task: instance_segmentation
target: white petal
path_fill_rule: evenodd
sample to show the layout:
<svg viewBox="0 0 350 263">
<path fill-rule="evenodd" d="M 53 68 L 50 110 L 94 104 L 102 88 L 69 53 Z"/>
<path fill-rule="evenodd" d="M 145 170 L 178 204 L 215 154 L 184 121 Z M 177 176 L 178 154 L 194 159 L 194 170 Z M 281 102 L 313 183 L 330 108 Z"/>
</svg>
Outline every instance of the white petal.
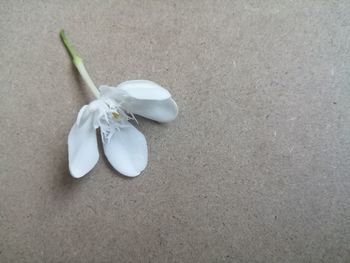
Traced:
<svg viewBox="0 0 350 263">
<path fill-rule="evenodd" d="M 127 94 L 127 98 L 123 100 L 122 107 L 131 113 L 135 114 L 160 122 L 167 122 L 171 121 L 175 119 L 178 113 L 178 108 L 175 102 L 171 97 L 171 94 L 165 89 L 159 85 L 153 82 L 145 80 L 133 80 L 124 82 L 118 85 L 117 90 L 124 90 Z"/>
<path fill-rule="evenodd" d="M 89 107 L 88 105 L 84 105 L 80 110 L 77 117 L 76 123 L 79 127 L 80 126 L 88 120 L 89 116 Z"/>
<path fill-rule="evenodd" d="M 95 128 L 93 126 L 91 117 L 86 120 L 78 126 L 77 122 L 75 123 L 70 131 L 68 138 L 69 169 L 72 176 L 76 178 L 80 178 L 89 172 L 96 164 L 99 158 L 96 134 Z"/>
<path fill-rule="evenodd" d="M 117 86 L 117 89 L 119 89 L 127 92 L 129 96 L 135 99 L 142 100 L 165 100 L 170 98 L 171 94 L 165 89 L 156 83 L 146 80 L 130 80 L 132 81 L 127 81 L 123 82 Z"/>
<path fill-rule="evenodd" d="M 127 97 L 128 95 L 129 94 L 125 91 L 121 89 L 117 89 L 116 87 L 111 87 L 103 85 L 99 87 L 100 92 L 101 96 L 101 98 L 107 98 L 105 99 L 111 98 L 115 99 L 118 101 L 122 101 L 124 97 Z"/>
<path fill-rule="evenodd" d="M 88 114 L 89 118 L 91 118 L 93 126 L 96 130 L 99 126 L 101 117 L 106 113 L 107 106 L 105 102 L 106 101 L 100 100 L 102 99 L 98 99 L 93 101 L 88 105 L 88 106 L 85 112 Z"/>
<path fill-rule="evenodd" d="M 178 108 L 176 102 L 172 98 L 168 98 L 170 99 L 160 101 L 142 100 L 130 100 L 126 108 L 128 111 L 133 113 L 155 121 L 162 122 L 169 122 L 173 120 L 177 117 L 178 112 Z"/>
<path fill-rule="evenodd" d="M 134 177 L 140 174 L 140 172 L 144 170 L 147 164 L 148 157 L 148 153 L 146 140 L 143 134 L 136 129 L 133 125 L 129 124 L 124 128 L 120 128 L 120 131 L 116 131 L 110 141 L 103 144 L 105 154 L 107 158 L 110 163 L 117 171 L 126 176 L 130 177 Z"/>
</svg>

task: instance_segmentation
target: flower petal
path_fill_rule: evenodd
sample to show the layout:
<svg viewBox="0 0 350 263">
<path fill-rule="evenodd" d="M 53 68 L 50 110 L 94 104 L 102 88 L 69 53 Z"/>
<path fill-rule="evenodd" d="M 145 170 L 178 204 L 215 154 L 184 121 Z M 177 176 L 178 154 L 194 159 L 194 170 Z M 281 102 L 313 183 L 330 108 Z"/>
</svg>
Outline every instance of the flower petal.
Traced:
<svg viewBox="0 0 350 263">
<path fill-rule="evenodd" d="M 128 93 L 125 91 L 121 89 L 116 89 L 116 87 L 112 87 L 104 85 L 103 85 L 99 87 L 101 98 L 112 98 L 118 101 L 118 102 L 122 102 L 126 96 L 127 97 L 128 97 Z"/>
<path fill-rule="evenodd" d="M 80 124 L 80 125 L 76 122 L 70 131 L 68 138 L 69 169 L 72 176 L 76 178 L 79 178 L 85 175 L 90 171 L 91 171 L 96 164 L 99 158 L 98 148 L 97 143 L 96 133 L 95 129 L 92 124 L 92 119 L 90 116 L 87 120 Z M 85 111 L 86 108 L 82 108 L 81 111 Z M 81 116 L 82 113 L 78 114 Z"/>
<path fill-rule="evenodd" d="M 153 82 L 145 80 L 133 80 L 124 82 L 117 86 L 117 90 L 121 90 L 127 93 L 122 103 L 122 107 L 126 109 L 129 112 L 160 122 L 167 122 L 171 121 L 175 119 L 178 113 L 178 108 L 176 103 L 171 97 L 170 93 L 165 89 L 159 85 Z"/>
<path fill-rule="evenodd" d="M 134 126 L 128 123 L 127 127 L 120 128 L 120 130 L 115 132 L 113 136 L 109 142 L 104 142 L 103 146 L 105 155 L 110 163 L 117 171 L 126 176 L 130 177 L 134 177 L 139 175 L 141 171 L 143 171 L 147 165 L 148 155 L 147 145 L 146 140 L 143 134 L 137 130 Z"/>
<path fill-rule="evenodd" d="M 126 108 L 128 111 L 133 113 L 155 121 L 164 123 L 165 122 L 169 122 L 173 120 L 177 117 L 178 112 L 178 108 L 176 102 L 171 98 L 161 101 L 139 100 L 130 100 Z"/>
<path fill-rule="evenodd" d="M 148 80 L 130 80 L 132 81 L 127 81 L 123 82 L 117 86 L 117 89 L 119 89 L 127 92 L 129 96 L 135 99 L 142 100 L 165 100 L 170 98 L 171 94 L 165 89 L 156 83 Z"/>
</svg>

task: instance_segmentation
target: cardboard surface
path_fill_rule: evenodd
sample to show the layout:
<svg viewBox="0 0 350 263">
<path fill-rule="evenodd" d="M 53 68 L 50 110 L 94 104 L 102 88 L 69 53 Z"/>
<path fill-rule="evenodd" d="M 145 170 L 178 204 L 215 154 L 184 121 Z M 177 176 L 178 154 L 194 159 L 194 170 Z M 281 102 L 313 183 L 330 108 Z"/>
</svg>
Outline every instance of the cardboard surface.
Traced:
<svg viewBox="0 0 350 263">
<path fill-rule="evenodd" d="M 0 262 L 350 262 L 350 74 L 350 1 L 342 1 L 40 1 L 2 1 L 0 5 L 0 108 L 1 112 L 0 207 Z M 140 118 L 139 128 L 146 136 L 149 147 L 149 165 L 140 177 L 127 179 L 113 172 L 103 156 L 89 175 L 80 180 L 69 178 L 67 161 L 67 136 L 80 108 L 90 100 L 89 95 L 79 78 L 58 36 L 62 27 L 84 59 L 86 67 L 96 84 L 115 85 L 129 79 L 150 79 L 168 88 L 179 105 L 180 111 L 177 121 L 163 126 Z"/>
</svg>

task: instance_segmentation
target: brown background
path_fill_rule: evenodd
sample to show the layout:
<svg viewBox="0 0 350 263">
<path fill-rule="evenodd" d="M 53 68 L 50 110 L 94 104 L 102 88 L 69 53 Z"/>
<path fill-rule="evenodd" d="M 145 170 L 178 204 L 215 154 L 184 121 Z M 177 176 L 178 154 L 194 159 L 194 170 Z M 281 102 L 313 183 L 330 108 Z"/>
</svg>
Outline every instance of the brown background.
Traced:
<svg viewBox="0 0 350 263">
<path fill-rule="evenodd" d="M 0 165 L 0 262 L 350 262 L 350 29 L 350 1 L 156 1 L 2 1 L 0 11 L 1 160 Z M 70 179 L 67 166 L 67 136 L 81 106 L 90 100 L 58 37 L 60 28 L 65 28 L 69 37 L 76 46 L 96 84 L 116 85 L 125 80 L 142 78 L 156 81 L 170 90 L 181 110 L 177 120 L 167 125 L 160 125 L 141 119 L 139 127 L 146 137 L 149 145 L 149 165 L 140 177 L 128 180 L 112 171 L 103 157 L 89 175 L 80 180 Z"/>
</svg>

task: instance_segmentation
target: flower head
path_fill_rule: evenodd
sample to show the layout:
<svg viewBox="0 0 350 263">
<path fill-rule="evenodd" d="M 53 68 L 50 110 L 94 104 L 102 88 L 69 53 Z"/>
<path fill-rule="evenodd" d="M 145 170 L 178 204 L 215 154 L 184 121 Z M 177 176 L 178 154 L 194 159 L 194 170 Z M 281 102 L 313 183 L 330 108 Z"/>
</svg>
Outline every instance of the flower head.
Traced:
<svg viewBox="0 0 350 263">
<path fill-rule="evenodd" d="M 98 146 L 96 133 L 96 129 L 100 127 L 100 131 L 104 152 L 112 167 L 125 176 L 134 177 L 140 174 L 145 169 L 148 159 L 148 153 L 146 140 L 142 133 L 137 130 L 129 121 L 133 120 L 137 122 L 134 114 L 159 122 L 169 122 L 176 118 L 178 111 L 177 105 L 168 91 L 159 85 L 151 81 L 143 80 L 135 80 L 123 82 L 116 87 L 101 86 L 98 90 L 87 73 L 82 59 L 76 53 L 74 49 L 67 39 L 63 30 L 60 34 L 63 42 L 72 58 L 73 63 L 91 91 L 95 95 L 96 99 L 87 105 L 83 106 L 80 110 L 76 121 L 69 133 L 68 140 L 69 169 L 72 176 L 79 179 L 93 169 L 99 158 Z"/>
<path fill-rule="evenodd" d="M 151 119 L 158 122 L 169 122 L 176 118 L 178 111 L 177 106 L 175 102 L 168 91 L 157 84 L 153 82 L 145 80 L 134 80 L 121 83 L 118 87 L 110 87 L 104 86 L 100 87 L 101 96 L 89 104 L 82 107 L 68 137 L 69 163 L 70 172 L 73 177 L 80 178 L 90 171 L 96 164 L 99 158 L 96 134 L 96 129 L 100 128 L 101 137 L 103 145 L 104 152 L 108 160 L 113 167 L 122 174 L 131 177 L 139 175 L 146 167 L 148 158 L 147 144 L 144 136 L 128 120 L 136 120 L 135 114 Z"/>
</svg>

